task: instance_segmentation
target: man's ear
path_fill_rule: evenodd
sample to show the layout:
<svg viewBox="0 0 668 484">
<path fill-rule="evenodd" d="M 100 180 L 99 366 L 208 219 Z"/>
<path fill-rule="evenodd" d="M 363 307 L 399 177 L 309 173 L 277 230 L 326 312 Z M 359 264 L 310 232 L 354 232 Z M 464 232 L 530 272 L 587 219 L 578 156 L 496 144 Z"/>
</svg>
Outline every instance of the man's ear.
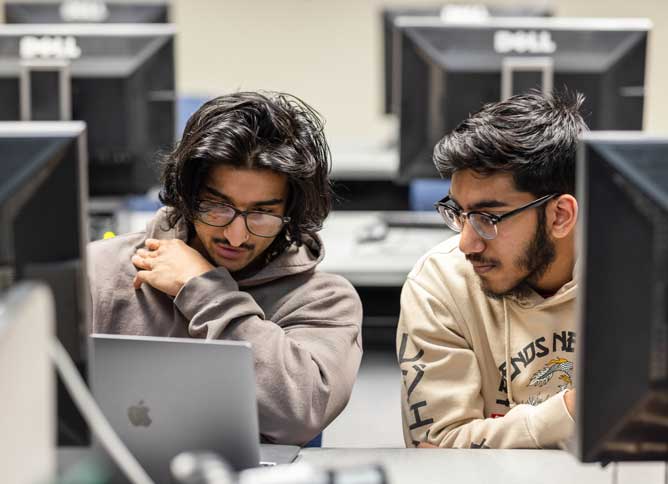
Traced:
<svg viewBox="0 0 668 484">
<path fill-rule="evenodd" d="M 576 224 L 578 215 L 578 202 L 571 194 L 563 194 L 549 202 L 548 211 L 549 231 L 554 238 L 565 238 L 572 232 Z"/>
</svg>

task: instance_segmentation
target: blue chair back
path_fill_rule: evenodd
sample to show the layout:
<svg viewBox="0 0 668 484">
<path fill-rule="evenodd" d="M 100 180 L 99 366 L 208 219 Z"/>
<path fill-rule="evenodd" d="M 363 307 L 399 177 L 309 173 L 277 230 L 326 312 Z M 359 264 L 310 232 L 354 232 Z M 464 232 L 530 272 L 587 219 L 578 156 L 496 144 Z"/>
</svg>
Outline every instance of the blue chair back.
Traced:
<svg viewBox="0 0 668 484">
<path fill-rule="evenodd" d="M 210 99 L 206 97 L 196 96 L 179 96 L 177 99 L 177 118 L 176 135 L 177 139 L 180 139 L 188 119 L 204 103 Z"/>
<path fill-rule="evenodd" d="M 409 188 L 409 208 L 413 211 L 430 211 L 434 210 L 434 204 L 447 195 L 450 187 L 450 180 L 436 179 L 416 179 L 411 181 Z"/>
</svg>

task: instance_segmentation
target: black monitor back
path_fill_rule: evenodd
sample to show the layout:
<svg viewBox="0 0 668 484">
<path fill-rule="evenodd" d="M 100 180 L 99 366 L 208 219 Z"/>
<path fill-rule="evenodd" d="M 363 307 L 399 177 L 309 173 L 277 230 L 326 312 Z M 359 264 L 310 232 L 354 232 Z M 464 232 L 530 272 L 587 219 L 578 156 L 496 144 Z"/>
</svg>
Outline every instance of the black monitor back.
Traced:
<svg viewBox="0 0 668 484">
<path fill-rule="evenodd" d="M 579 343 L 577 389 L 578 456 L 582 461 L 668 460 L 668 304 L 668 138 L 659 138 L 637 133 L 590 133 L 581 144 L 578 155 L 577 194 L 580 205 L 579 244 L 578 250 L 582 272 L 579 296 Z"/>
<path fill-rule="evenodd" d="M 386 7 L 382 9 L 381 14 L 383 45 L 384 113 L 388 114 L 399 112 L 398 104 L 399 100 L 399 94 L 395 89 L 394 78 L 400 76 L 400 58 L 395 51 L 395 44 L 400 45 L 399 33 L 394 24 L 395 19 L 399 17 L 429 17 L 438 19 L 447 13 L 448 8 L 460 9 L 474 8 L 474 12 L 483 12 L 491 17 L 549 17 L 553 15 L 552 9 L 545 6 L 534 6 L 529 4 L 521 5 L 488 5 L 476 4 L 470 5 L 453 3 L 443 5 L 407 7 Z M 397 83 L 396 88 L 401 84 Z"/>
<path fill-rule="evenodd" d="M 499 101 L 502 97 L 501 87 L 503 66 L 507 62 L 544 62 L 551 67 L 554 88 L 581 92 L 587 97 L 582 112 L 591 130 L 637 130 L 642 128 L 645 76 L 645 59 L 649 22 L 642 19 L 491 19 L 485 22 L 467 24 L 449 23 L 426 19 L 397 18 L 396 23 L 401 29 L 401 53 L 400 156 L 400 180 L 407 182 L 414 178 L 439 177 L 432 160 L 433 148 L 440 139 L 486 103 Z M 512 95 L 543 86 L 537 67 L 533 72 L 514 71 Z"/>
<path fill-rule="evenodd" d="M 0 26 L 0 121 L 20 120 L 21 63 L 25 60 L 49 61 L 80 52 L 77 58 L 67 58 L 71 79 L 71 110 L 73 119 L 85 121 L 88 127 L 90 195 L 113 195 L 145 192 L 158 183 L 156 156 L 159 152 L 171 148 L 175 138 L 175 108 L 174 29 L 171 25 L 140 24 L 118 25 L 66 25 L 61 26 L 45 25 L 14 25 Z M 33 90 L 33 120 L 53 120 L 49 106 L 58 91 L 49 81 L 37 78 Z M 55 54 L 44 59 L 44 52 Z"/>
<path fill-rule="evenodd" d="M 169 3 L 165 1 L 148 1 L 126 2 L 94 0 L 63 0 L 61 1 L 43 1 L 39 2 L 31 1 L 6 1 L 4 7 L 6 23 L 25 23 L 32 24 L 43 23 L 47 24 L 66 23 L 167 23 L 169 16 Z"/>
<path fill-rule="evenodd" d="M 85 274 L 85 254 L 88 237 L 86 212 L 87 188 L 85 143 L 85 125 L 81 123 L 0 123 L 0 240 L 0 271 L 4 288 L 17 281 L 34 279 L 47 283 L 54 294 L 56 317 L 56 334 L 82 372 L 86 359 L 86 344 L 89 299 Z M 58 436 L 60 444 L 88 444 L 88 430 L 64 388 L 59 382 L 58 395 Z"/>
</svg>

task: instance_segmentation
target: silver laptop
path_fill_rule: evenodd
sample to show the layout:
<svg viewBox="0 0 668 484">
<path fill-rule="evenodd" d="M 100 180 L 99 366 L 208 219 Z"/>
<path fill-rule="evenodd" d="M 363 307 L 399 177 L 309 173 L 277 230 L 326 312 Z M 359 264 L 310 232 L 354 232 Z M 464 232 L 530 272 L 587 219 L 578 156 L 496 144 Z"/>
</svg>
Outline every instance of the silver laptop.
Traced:
<svg viewBox="0 0 668 484">
<path fill-rule="evenodd" d="M 104 414 L 121 439 L 156 482 L 171 482 L 169 464 L 174 456 L 185 451 L 211 451 L 221 456 L 237 471 L 258 466 L 261 461 L 253 357 L 250 344 L 243 342 L 93 334 L 91 338 L 91 385 L 93 393 Z M 267 449 L 276 463 L 286 463 L 296 458 L 299 448 L 294 445 Z"/>
</svg>

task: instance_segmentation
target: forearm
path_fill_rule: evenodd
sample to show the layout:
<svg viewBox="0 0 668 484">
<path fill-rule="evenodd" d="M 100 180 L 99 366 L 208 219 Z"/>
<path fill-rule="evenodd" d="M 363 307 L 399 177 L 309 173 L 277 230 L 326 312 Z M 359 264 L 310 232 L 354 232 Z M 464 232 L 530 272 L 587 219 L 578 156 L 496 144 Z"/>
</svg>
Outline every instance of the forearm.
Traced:
<svg viewBox="0 0 668 484">
<path fill-rule="evenodd" d="M 359 324 L 355 315 L 337 314 L 335 321 L 323 321 L 315 317 L 309 318 L 308 309 L 300 306 L 301 316 L 291 321 L 289 315 L 278 321 L 270 321 L 250 294 L 239 290 L 232 278 L 222 273 L 212 273 L 186 284 L 175 300 L 175 304 L 189 322 L 189 333 L 193 336 L 249 341 L 252 345 L 255 360 L 258 406 L 261 432 L 270 441 L 281 443 L 305 443 L 320 432 L 343 408 L 348 400 L 361 358 L 361 348 L 358 340 Z"/>
<path fill-rule="evenodd" d="M 567 411 L 561 393 L 536 406 L 525 404 L 516 405 L 505 416 L 497 418 L 484 418 L 481 411 L 470 409 L 454 409 L 447 414 L 434 419 L 432 424 L 417 432 L 410 430 L 411 418 L 404 407 L 404 420 L 407 445 L 415 445 L 416 440 L 428 442 L 440 447 L 457 448 L 553 448 L 573 433 L 573 421 Z"/>
<path fill-rule="evenodd" d="M 332 330 L 341 333 L 337 336 L 332 334 L 315 336 L 313 328 L 283 328 L 273 323 L 255 318 L 249 318 L 240 323 L 229 326 L 222 336 L 226 339 L 249 341 L 253 346 L 256 374 L 258 407 L 262 434 L 272 442 L 301 444 L 309 441 L 331 422 L 344 408 L 349 399 L 361 359 L 362 351 L 356 340 L 354 326 Z M 331 347 L 333 337 L 340 340 L 335 349 Z"/>
</svg>

